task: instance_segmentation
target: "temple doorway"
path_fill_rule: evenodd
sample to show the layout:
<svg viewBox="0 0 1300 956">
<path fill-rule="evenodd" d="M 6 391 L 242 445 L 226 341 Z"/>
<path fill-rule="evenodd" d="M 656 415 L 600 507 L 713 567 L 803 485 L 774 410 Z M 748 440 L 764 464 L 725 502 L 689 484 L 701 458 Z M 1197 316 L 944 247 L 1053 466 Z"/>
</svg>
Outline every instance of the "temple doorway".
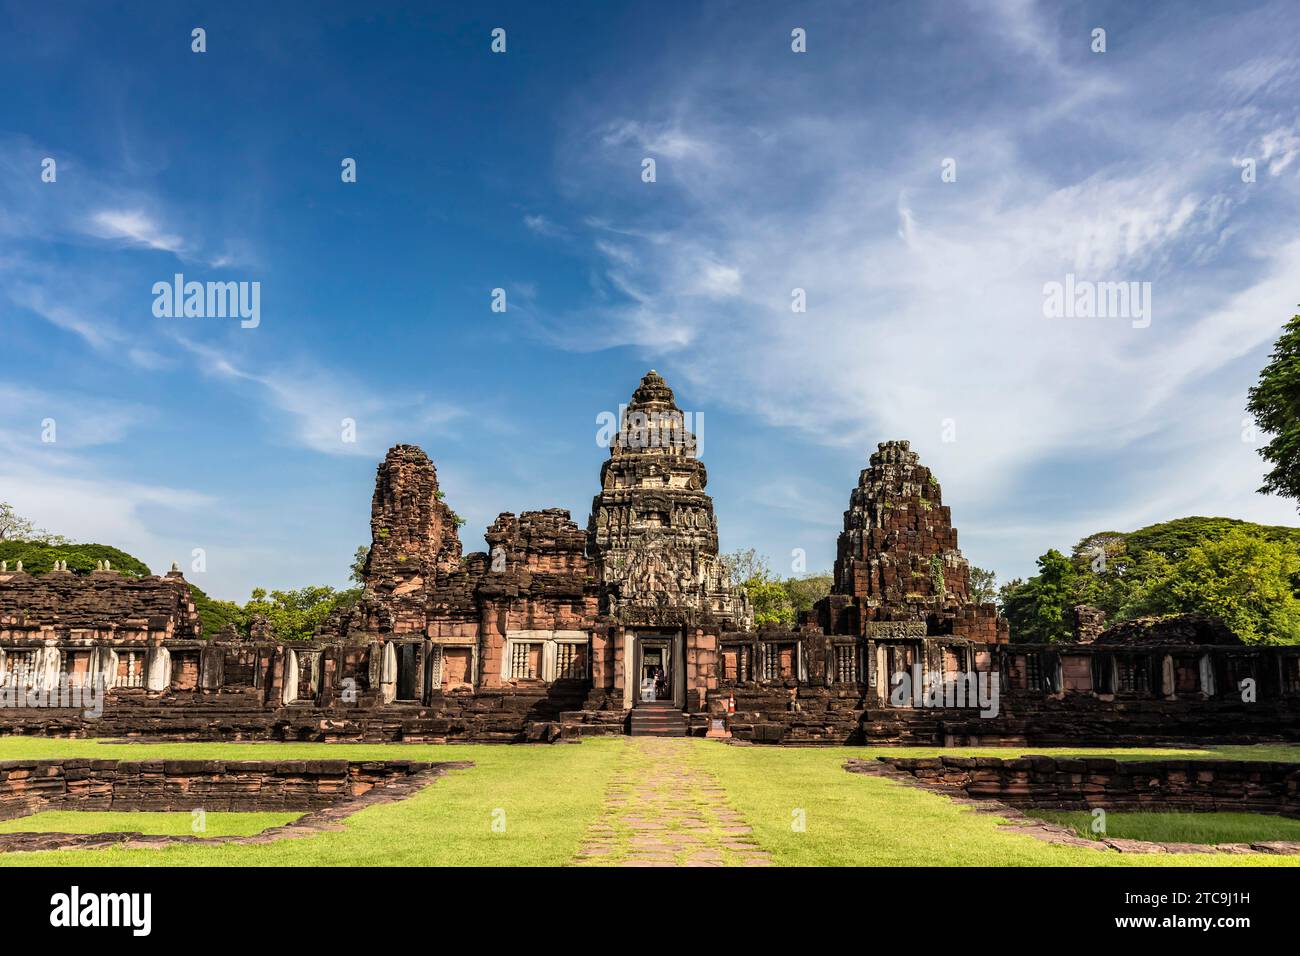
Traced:
<svg viewBox="0 0 1300 956">
<path fill-rule="evenodd" d="M 401 701 L 417 700 L 418 695 L 418 677 L 421 653 L 420 645 L 413 643 L 402 643 L 397 646 L 396 663 L 396 682 L 395 699 Z"/>
<path fill-rule="evenodd" d="M 645 703 L 667 703 L 679 706 L 684 706 L 684 670 L 681 652 L 681 636 L 676 634 L 645 634 L 637 636 L 634 702 L 638 704 Z"/>
</svg>

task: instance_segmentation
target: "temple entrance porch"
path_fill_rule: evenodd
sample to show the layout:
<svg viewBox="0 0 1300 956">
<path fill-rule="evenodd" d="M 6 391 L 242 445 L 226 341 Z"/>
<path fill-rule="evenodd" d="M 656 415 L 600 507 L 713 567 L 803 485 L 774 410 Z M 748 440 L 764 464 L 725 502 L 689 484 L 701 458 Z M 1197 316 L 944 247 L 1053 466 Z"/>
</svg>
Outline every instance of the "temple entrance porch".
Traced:
<svg viewBox="0 0 1300 956">
<path fill-rule="evenodd" d="M 633 636 L 634 654 L 632 697 L 633 705 L 652 704 L 671 707 L 679 710 L 685 707 L 685 674 L 682 633 L 674 631 L 638 631 Z"/>
</svg>

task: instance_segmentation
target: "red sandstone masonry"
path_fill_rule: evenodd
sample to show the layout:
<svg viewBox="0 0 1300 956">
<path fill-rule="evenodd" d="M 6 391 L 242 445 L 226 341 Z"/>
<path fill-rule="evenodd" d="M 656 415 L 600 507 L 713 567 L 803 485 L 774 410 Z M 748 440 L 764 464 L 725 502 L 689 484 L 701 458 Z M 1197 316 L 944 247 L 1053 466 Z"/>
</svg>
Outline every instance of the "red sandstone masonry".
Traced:
<svg viewBox="0 0 1300 956">
<path fill-rule="evenodd" d="M 137 762 L 100 759 L 0 761 L 0 819 L 10 819 L 49 809 L 104 811 L 182 811 L 187 810 L 236 811 L 314 810 L 450 765 L 415 761 L 358 761 L 336 760 L 268 761 L 153 760 Z"/>
<path fill-rule="evenodd" d="M 914 777 L 923 785 L 947 791 L 957 790 L 972 798 L 1001 801 L 1012 806 L 1085 811 L 1098 806 L 1111 811 L 1247 811 L 1300 817 L 1300 765 L 1283 762 L 1200 760 L 1124 761 L 1107 758 L 1061 758 L 1026 756 L 1015 759 L 946 757 L 929 758 L 878 757 L 879 764 Z M 871 765 L 867 761 L 851 761 L 847 769 L 860 771 Z"/>
</svg>

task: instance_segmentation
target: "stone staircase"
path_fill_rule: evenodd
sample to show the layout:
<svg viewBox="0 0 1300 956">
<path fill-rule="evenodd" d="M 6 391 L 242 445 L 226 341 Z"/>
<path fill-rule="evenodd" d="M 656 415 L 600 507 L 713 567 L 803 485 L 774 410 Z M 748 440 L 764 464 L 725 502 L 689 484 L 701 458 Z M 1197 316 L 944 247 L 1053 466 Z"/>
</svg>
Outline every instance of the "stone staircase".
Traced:
<svg viewBox="0 0 1300 956">
<path fill-rule="evenodd" d="M 687 722 L 686 715 L 669 701 L 657 701 L 638 704 L 632 711 L 630 717 L 629 732 L 630 736 L 687 737 Z"/>
</svg>

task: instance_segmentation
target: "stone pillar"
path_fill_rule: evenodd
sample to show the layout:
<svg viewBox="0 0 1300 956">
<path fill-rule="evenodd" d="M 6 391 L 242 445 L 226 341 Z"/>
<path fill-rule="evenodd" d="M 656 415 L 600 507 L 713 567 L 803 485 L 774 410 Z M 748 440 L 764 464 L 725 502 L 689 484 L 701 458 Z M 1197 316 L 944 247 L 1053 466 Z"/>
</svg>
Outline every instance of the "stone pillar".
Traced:
<svg viewBox="0 0 1300 956">
<path fill-rule="evenodd" d="M 549 639 L 544 642 L 542 647 L 541 678 L 547 682 L 552 682 L 556 679 L 557 647 L 555 639 Z"/>
<path fill-rule="evenodd" d="M 889 701 L 890 685 L 892 676 L 889 672 L 888 655 L 887 647 L 882 644 L 877 644 L 875 650 L 876 672 L 876 695 L 882 706 Z"/>
<path fill-rule="evenodd" d="M 384 703 L 391 703 L 395 698 L 397 674 L 397 665 L 395 645 L 391 642 L 386 642 L 383 646 L 380 671 L 380 687 L 381 697 Z"/>
<path fill-rule="evenodd" d="M 57 689 L 61 672 L 61 657 L 59 648 L 47 645 L 39 651 L 37 670 L 37 686 L 44 688 Z"/>
<path fill-rule="evenodd" d="M 1175 670 L 1172 655 L 1165 654 L 1161 660 L 1161 694 L 1169 699 L 1174 699 L 1176 695 Z"/>
<path fill-rule="evenodd" d="M 199 658 L 199 665 L 198 686 L 200 690 L 219 690 L 224 682 L 224 663 L 225 649 L 218 646 L 207 646 L 202 649 Z M 255 679 L 257 673 L 260 669 L 255 667 Z"/>
<path fill-rule="evenodd" d="M 312 654 L 309 681 L 309 687 L 313 702 L 317 699 L 321 689 L 322 663 L 323 652 L 317 652 Z"/>
<path fill-rule="evenodd" d="M 291 647 L 285 646 L 283 658 L 281 684 L 281 703 L 287 705 L 297 700 L 298 678 L 298 667 L 297 654 Z"/>
<path fill-rule="evenodd" d="M 1199 660 L 1201 695 L 1205 698 L 1213 698 L 1217 693 L 1213 655 L 1207 654 L 1202 655 Z"/>
<path fill-rule="evenodd" d="M 616 687 L 618 679 L 622 679 L 622 693 L 624 709 L 631 709 L 633 705 L 633 697 L 635 678 L 634 672 L 635 666 L 635 635 L 633 631 L 624 628 L 622 636 L 623 655 L 622 666 L 619 672 L 616 672 Z"/>
<path fill-rule="evenodd" d="M 99 647 L 97 653 L 98 659 L 95 665 L 96 669 L 100 675 L 105 689 L 110 689 L 116 686 L 118 670 L 118 659 L 116 651 L 111 646 Z"/>
<path fill-rule="evenodd" d="M 160 645 L 151 649 L 147 661 L 145 686 L 148 691 L 163 691 L 169 688 L 171 675 L 170 670 L 170 651 L 165 647 Z"/>
</svg>

